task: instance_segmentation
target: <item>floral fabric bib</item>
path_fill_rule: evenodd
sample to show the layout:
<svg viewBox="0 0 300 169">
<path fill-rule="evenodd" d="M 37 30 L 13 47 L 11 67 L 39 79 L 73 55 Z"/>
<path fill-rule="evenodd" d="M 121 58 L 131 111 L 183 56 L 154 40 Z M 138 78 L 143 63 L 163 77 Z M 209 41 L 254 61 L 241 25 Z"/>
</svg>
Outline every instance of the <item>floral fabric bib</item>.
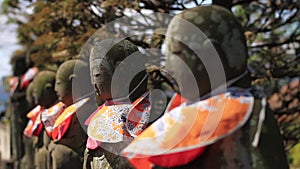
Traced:
<svg viewBox="0 0 300 169">
<path fill-rule="evenodd" d="M 149 101 L 148 92 L 141 97 L 132 103 L 133 104 L 127 103 L 122 103 L 108 104 L 108 102 L 100 106 L 92 116 L 88 122 L 88 132 L 89 140 L 88 138 L 87 148 L 91 149 L 95 149 L 99 146 L 101 142 L 114 143 L 120 142 L 124 140 L 124 137 L 135 137 L 141 133 L 146 127 L 150 117 L 151 102 Z"/>
<path fill-rule="evenodd" d="M 36 67 L 31 67 L 33 68 L 29 68 L 23 76 L 21 77 L 20 86 L 21 90 L 23 88 L 26 88 L 34 77 L 38 74 L 38 68 Z"/>
<path fill-rule="evenodd" d="M 44 125 L 46 131 L 50 138 L 51 136 L 52 138 L 52 133 L 54 124 L 56 120 L 63 111 L 64 111 L 65 107 L 64 103 L 60 102 L 56 104 L 48 109 L 44 110 L 41 114 L 41 120 Z"/>
<path fill-rule="evenodd" d="M 37 136 L 39 136 L 43 128 L 43 124 L 41 123 L 40 116 L 41 112 L 44 110 L 42 106 L 39 105 L 37 106 L 27 114 L 27 116 L 29 119 L 28 123 L 23 132 L 24 135 L 28 137 Z"/>
<path fill-rule="evenodd" d="M 77 102 L 70 106 L 65 109 L 64 110 L 58 117 L 55 121 L 53 127 L 52 136 L 52 140 L 57 141 L 58 141 L 63 138 L 63 137 L 70 127 L 73 115 L 74 115 L 75 112 L 76 114 L 76 110 L 83 106 L 89 99 L 88 97 Z"/>
<path fill-rule="evenodd" d="M 248 91 L 238 88 L 230 88 L 224 93 L 190 104 L 184 103 L 177 107 L 169 110 L 164 115 L 145 130 L 137 137 L 133 141 L 130 145 L 123 150 L 123 155 L 127 157 L 133 166 L 134 166 L 138 169 L 150 169 L 153 165 L 153 164 L 164 167 L 172 167 L 187 164 L 202 154 L 206 146 L 212 144 L 221 139 L 238 130 L 244 125 L 251 115 L 254 103 L 254 97 Z M 168 104 L 171 105 L 180 98 L 175 95 L 178 99 L 174 99 Z"/>
<path fill-rule="evenodd" d="M 63 138 L 63 137 L 68 130 L 70 126 L 72 120 L 72 116 L 76 113 L 76 110 L 85 104 L 89 99 L 90 98 L 85 98 L 73 104 L 66 108 L 65 109 L 65 105 L 61 102 L 60 102 L 53 106 L 49 109 L 42 112 L 42 121 L 44 125 L 48 135 L 55 141 L 58 141 Z"/>
</svg>

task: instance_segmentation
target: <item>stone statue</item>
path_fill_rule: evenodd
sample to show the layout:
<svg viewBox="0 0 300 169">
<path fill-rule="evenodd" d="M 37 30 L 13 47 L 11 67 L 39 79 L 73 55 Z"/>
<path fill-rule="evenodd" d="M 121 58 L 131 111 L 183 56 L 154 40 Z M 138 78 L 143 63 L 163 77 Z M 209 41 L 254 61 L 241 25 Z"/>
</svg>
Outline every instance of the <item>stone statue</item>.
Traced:
<svg viewBox="0 0 300 169">
<path fill-rule="evenodd" d="M 48 148 L 50 152 L 49 167 L 54 169 L 66 169 L 64 168 L 82 169 L 83 163 L 83 159 L 87 136 L 83 127 L 83 123 L 86 118 L 96 109 L 96 103 L 91 99 L 81 107 L 77 109 L 75 113 L 71 117 L 71 121 L 67 131 L 62 137 L 61 139 L 52 141 L 51 142 Z M 92 97 L 88 94 L 92 92 L 92 87 L 90 83 L 89 69 L 88 64 L 80 60 L 70 60 L 65 62 L 59 67 L 56 75 L 56 79 L 55 90 L 57 93 L 59 100 L 64 103 L 66 107 L 70 106 L 74 103 L 83 99 L 87 97 Z"/>
<path fill-rule="evenodd" d="M 33 99 L 35 105 L 39 105 L 46 109 L 53 105 L 57 100 L 57 96 L 54 90 L 55 80 L 55 73 L 51 71 L 42 71 L 38 73 L 38 74 L 34 79 L 32 83 L 33 89 L 32 91 Z M 42 131 L 38 137 L 35 143 L 35 160 L 34 164 L 36 169 L 47 169 L 47 157 L 49 153 L 46 148 L 48 146 L 50 138 L 49 138 L 45 132 L 46 131 Z M 28 93 L 31 90 L 29 85 L 28 91 L 29 89 Z"/>
<path fill-rule="evenodd" d="M 25 96 L 26 96 L 26 90 L 20 88 L 20 80 L 22 75 L 26 72 L 27 68 L 25 54 L 21 53 L 17 53 L 11 58 L 11 62 L 12 66 L 13 76 L 18 77 L 19 81 L 18 85 L 15 90 L 11 97 L 10 102 L 10 107 L 9 105 L 10 111 L 10 115 L 11 134 L 12 156 L 12 157 L 14 161 L 14 168 L 16 169 L 20 169 L 20 165 L 21 159 L 22 158 L 24 154 L 22 134 L 24 128 L 25 128 L 27 121 L 26 114 L 29 110 Z"/>
<path fill-rule="evenodd" d="M 209 62 L 210 57 L 207 51 L 210 47 L 208 41 L 212 44 L 218 54 L 223 66 L 228 87 L 233 86 L 243 88 L 251 88 L 251 82 L 248 74 L 243 76 L 243 74 L 246 70 L 246 63 L 248 55 L 246 43 L 241 26 L 231 12 L 224 8 L 219 6 L 206 6 L 202 7 L 198 7 L 184 11 L 176 16 L 170 23 L 166 35 L 171 37 L 167 39 L 166 44 L 168 49 L 166 66 L 168 71 L 171 72 L 175 79 L 183 86 L 182 91 L 184 98 L 193 99 L 205 95 L 214 90 L 223 83 L 211 84 L 210 78 L 216 78 L 209 76 L 210 70 L 208 67 L 214 67 L 214 71 L 218 71 L 221 69 L 216 69 L 216 62 Z M 256 98 L 254 104 L 252 115 L 246 124 L 240 129 L 231 135 L 207 147 L 205 153 L 192 162 L 180 168 L 251 168 L 259 169 L 260 168 L 279 168 L 288 168 L 282 141 L 277 124 L 271 111 L 266 110 L 266 116 L 263 125 L 258 144 L 254 145 L 251 144 L 255 138 L 254 133 L 258 130 L 260 121 L 259 119 L 260 111 L 262 107 L 260 98 Z M 176 61 L 176 56 L 183 60 L 186 65 L 191 69 L 196 80 L 200 96 L 192 92 L 194 91 L 189 92 L 188 86 L 190 81 L 180 74 L 183 69 L 183 65 Z M 184 19 L 192 24 L 206 35 L 207 39 L 196 38 L 198 35 L 181 24 L 180 19 Z M 196 48 L 198 52 L 204 55 L 199 57 L 195 55 Z M 204 60 L 208 61 L 205 66 Z M 232 80 L 233 84 L 228 83 Z M 222 74 L 222 71 L 216 73 Z M 193 50 L 190 49 L 195 45 Z"/>
<path fill-rule="evenodd" d="M 98 97 L 105 101 L 113 100 L 117 101 L 117 100 L 121 102 L 127 99 L 134 101 L 142 95 L 147 91 L 147 84 L 146 71 L 144 70 L 136 74 L 136 75 L 131 81 L 128 89 L 124 89 L 124 85 L 121 80 L 118 84 L 117 82 L 112 90 L 112 79 L 115 72 L 120 63 L 133 53 L 138 52 L 138 48 L 131 42 L 127 40 L 123 40 L 115 38 L 114 40 L 110 39 L 104 40 L 100 43 L 96 43 L 93 48 L 90 57 L 90 64 L 91 80 L 94 86 L 96 94 Z M 98 167 L 107 168 L 132 168 L 125 159 L 119 155 L 117 151 L 124 148 L 124 142 L 110 143 L 102 142 L 100 147 L 95 148 L 91 149 L 88 145 L 87 148 L 88 148 L 85 157 L 85 169 L 94 169 Z M 122 70 L 125 71 L 131 71 L 129 70 Z M 102 148 L 103 145 L 106 148 Z M 115 89 L 121 89 L 119 90 L 114 90 Z"/>
</svg>

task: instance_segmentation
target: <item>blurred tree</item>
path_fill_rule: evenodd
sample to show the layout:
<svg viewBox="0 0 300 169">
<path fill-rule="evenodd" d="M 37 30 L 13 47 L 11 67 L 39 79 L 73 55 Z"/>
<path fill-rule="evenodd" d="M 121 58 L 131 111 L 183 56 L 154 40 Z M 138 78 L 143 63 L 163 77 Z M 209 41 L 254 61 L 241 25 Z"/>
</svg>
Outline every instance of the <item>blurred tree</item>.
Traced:
<svg viewBox="0 0 300 169">
<path fill-rule="evenodd" d="M 241 0 L 234 0 L 232 10 L 243 25 L 248 42 L 250 58 L 249 59 L 249 68 L 252 74 L 253 80 L 253 84 L 261 86 L 265 89 L 265 92 L 269 99 L 269 105 L 279 119 L 279 123 L 286 143 L 290 141 L 295 142 L 299 142 L 299 138 L 300 128 L 299 113 L 300 108 L 298 103 L 299 93 L 300 59 L 300 28 L 299 16 L 300 8 L 300 1 L 294 0 L 290 0 L 286 1 L 282 0 L 266 0 L 268 1 L 260 0 L 253 1 Z M 289 148 L 290 144 L 285 146 Z"/>
<path fill-rule="evenodd" d="M 86 0 L 82 1 L 74 0 L 59 1 L 51 0 L 35 0 L 37 1 L 27 0 L 22 1 L 18 0 L 5 0 L 2 6 L 3 10 L 9 17 L 11 21 L 16 23 L 19 25 L 18 32 L 18 36 L 20 44 L 28 48 L 33 46 L 37 48 L 36 52 L 31 55 L 32 59 L 37 66 L 43 67 L 47 67 L 48 64 L 59 64 L 62 62 L 79 54 L 82 46 L 91 35 L 105 24 L 116 19 L 117 18 L 125 15 L 126 10 L 130 9 L 141 14 L 141 9 L 148 9 L 154 11 L 169 13 L 173 11 L 179 11 L 185 9 L 188 4 L 199 5 L 201 1 L 182 1 L 166 0 L 162 1 L 150 0 L 120 0 L 92 1 Z"/>
<path fill-rule="evenodd" d="M 18 0 L 5 0 L 2 6 L 5 12 L 10 18 L 10 20 L 19 24 L 18 35 L 20 43 L 26 47 L 33 46 L 39 47 L 31 56 L 36 65 L 41 65 L 48 63 L 59 63 L 77 55 L 81 49 L 81 47 L 91 35 L 105 24 L 118 18 L 125 15 L 130 10 L 141 14 L 144 9 L 156 12 L 170 13 L 172 14 L 201 4 L 208 0 L 165 0 L 161 1 L 153 0 L 96 0 L 90 1 L 86 0 L 82 1 L 74 0 L 59 1 L 51 0 L 26 0 L 22 1 Z M 257 0 L 253 1 L 245 0 L 212 0 L 212 3 L 224 6 L 231 9 L 243 25 L 248 42 L 250 55 L 249 62 L 255 79 L 260 79 L 254 83 L 265 84 L 270 82 L 274 78 L 281 78 L 287 76 L 291 77 L 298 76 L 300 71 L 299 60 L 300 55 L 296 55 L 299 51 L 300 32 L 299 13 L 300 3 L 296 0 L 290 0 L 286 1 L 282 0 Z"/>
<path fill-rule="evenodd" d="M 294 149 L 290 149 L 300 141 L 300 108 L 299 104 L 300 88 L 299 80 L 300 72 L 300 28 L 299 16 L 300 8 L 300 1 L 296 0 L 256 0 L 252 1 L 246 0 L 234 0 L 227 2 L 224 6 L 231 6 L 232 11 L 237 17 L 243 25 L 245 31 L 245 35 L 248 41 L 249 53 L 249 57 L 248 61 L 253 80 L 253 85 L 257 85 L 263 88 L 268 98 L 269 106 L 277 118 L 280 126 L 286 149 L 290 154 L 291 167 L 300 167 L 296 162 L 299 158 L 299 153 L 297 156 Z M 219 4 L 218 0 L 214 1 Z"/>
</svg>

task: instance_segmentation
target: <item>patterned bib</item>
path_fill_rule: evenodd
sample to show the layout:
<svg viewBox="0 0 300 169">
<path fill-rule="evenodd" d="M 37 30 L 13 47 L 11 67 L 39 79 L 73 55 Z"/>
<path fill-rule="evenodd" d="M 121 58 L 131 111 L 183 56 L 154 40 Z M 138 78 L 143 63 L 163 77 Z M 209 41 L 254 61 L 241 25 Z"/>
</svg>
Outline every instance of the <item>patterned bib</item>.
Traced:
<svg viewBox="0 0 300 169">
<path fill-rule="evenodd" d="M 89 99 L 88 97 L 77 102 L 70 106 L 65 109 L 64 110 L 58 117 L 55 121 L 53 127 L 52 136 L 52 140 L 57 141 L 61 140 L 70 127 L 73 115 L 76 113 L 77 109 L 78 109 L 84 105 Z"/>
<path fill-rule="evenodd" d="M 141 133 L 146 127 L 148 123 L 150 117 L 150 113 L 151 105 L 149 99 L 148 92 L 141 97 L 132 103 L 133 104 L 127 103 L 122 103 L 111 105 L 104 104 L 98 108 L 90 119 L 88 127 L 88 134 L 89 138 L 87 147 L 94 149 L 95 147 L 95 142 L 102 142 L 115 143 L 119 142 L 124 141 L 124 137 L 135 137 Z"/>
<path fill-rule="evenodd" d="M 33 68 L 29 68 L 23 76 L 21 77 L 20 86 L 21 90 L 23 88 L 26 88 L 34 77 L 38 74 L 38 68 L 36 67 L 31 67 Z"/>
<path fill-rule="evenodd" d="M 76 110 L 85 104 L 89 99 L 90 98 L 85 98 L 73 104 L 66 108 L 65 107 L 64 103 L 60 102 L 48 109 L 42 112 L 42 114 L 41 118 L 46 130 L 47 134 L 55 141 L 59 141 L 65 134 L 68 130 L 70 126 L 72 120 L 72 116 L 76 113 Z"/>
<path fill-rule="evenodd" d="M 63 111 L 64 111 L 65 107 L 64 103 L 60 102 L 50 108 L 45 110 L 41 113 L 41 120 L 44 125 L 46 131 L 50 138 L 51 137 L 52 137 L 53 126 L 54 126 L 55 121 Z"/>
<path fill-rule="evenodd" d="M 231 88 L 225 93 L 210 97 L 210 98 L 191 104 L 184 103 L 177 107 L 169 110 L 159 119 L 150 126 L 142 133 L 123 151 L 123 155 L 127 157 L 132 164 L 134 166 L 139 169 L 150 169 L 153 164 L 164 167 L 171 167 L 183 165 L 189 163 L 203 153 L 205 146 L 210 145 L 236 131 L 244 125 L 251 115 L 254 103 L 254 97 L 248 91 L 238 88 Z M 174 104 L 173 102 L 168 104 Z"/>
<path fill-rule="evenodd" d="M 43 124 L 42 124 L 40 119 L 40 115 L 44 108 L 39 105 L 37 106 L 27 114 L 27 116 L 29 119 L 29 120 L 26 127 L 23 132 L 24 135 L 28 137 L 37 136 L 39 136 L 43 128 Z"/>
</svg>

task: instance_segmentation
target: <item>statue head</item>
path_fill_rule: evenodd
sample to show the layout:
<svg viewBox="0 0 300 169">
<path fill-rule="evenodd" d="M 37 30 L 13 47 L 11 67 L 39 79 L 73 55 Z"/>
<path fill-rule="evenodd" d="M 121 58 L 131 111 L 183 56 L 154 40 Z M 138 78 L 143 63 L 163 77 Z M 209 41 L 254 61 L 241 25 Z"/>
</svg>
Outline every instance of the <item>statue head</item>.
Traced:
<svg viewBox="0 0 300 169">
<path fill-rule="evenodd" d="M 75 100 L 91 92 L 93 88 L 90 82 L 90 78 L 89 67 L 87 63 L 81 60 L 77 60 L 73 59 L 75 60 L 69 60 L 60 65 L 57 71 L 56 78 L 55 90 L 57 93 L 58 97 L 63 103 L 67 105 L 67 106 L 72 104 L 74 99 Z"/>
<path fill-rule="evenodd" d="M 224 71 L 219 74 L 225 72 L 226 81 L 230 80 L 244 73 L 246 69 L 247 49 L 246 42 L 242 28 L 240 24 L 232 13 L 225 8 L 213 5 L 211 6 L 201 6 L 186 10 L 174 17 L 169 24 L 167 31 L 166 48 L 167 46 L 166 58 L 167 56 L 166 68 L 180 84 L 189 83 L 189 80 L 184 77 L 181 73 L 182 69 L 182 65 L 180 65 L 177 58 L 183 61 L 189 68 L 192 72 L 197 83 L 200 95 L 205 94 L 212 90 L 207 70 L 208 67 L 215 67 L 216 65 L 214 61 L 209 54 L 211 48 L 214 48 L 219 58 L 224 69 Z M 187 98 L 194 98 L 199 96 L 194 96 L 191 92 Z M 207 64 L 203 65 L 203 59 L 208 60 Z M 184 91 L 189 89 L 180 89 Z M 197 55 L 199 52 L 201 56 Z"/>
<path fill-rule="evenodd" d="M 131 42 L 127 40 L 113 39 L 107 39 L 95 44 L 91 52 L 90 59 L 90 64 L 91 80 L 97 95 L 103 100 L 107 100 L 112 99 L 111 87 L 112 83 L 112 79 L 116 69 L 121 62 L 127 57 L 132 54 L 139 51 L 137 47 Z M 133 90 L 138 84 L 145 75 L 145 71 L 138 73 L 135 77 L 131 82 L 129 87 L 129 91 Z M 140 87 L 138 92 L 136 92 L 136 96 L 146 91 L 146 83 L 139 86 Z M 125 96 L 123 91 L 114 91 L 114 97 L 119 98 Z M 122 88 L 122 84 L 120 82 L 120 88 Z"/>
<path fill-rule="evenodd" d="M 25 51 L 17 50 L 12 56 L 10 60 L 10 63 L 12 66 L 13 75 L 15 76 L 19 76 L 25 73 L 27 69 L 26 59 L 26 55 Z"/>
<path fill-rule="evenodd" d="M 34 79 L 32 83 L 33 87 L 33 95 L 34 101 L 36 105 L 40 105 L 46 108 L 48 108 L 53 105 L 57 98 L 56 92 L 54 91 L 55 79 L 55 73 L 52 71 L 40 71 Z"/>
</svg>

